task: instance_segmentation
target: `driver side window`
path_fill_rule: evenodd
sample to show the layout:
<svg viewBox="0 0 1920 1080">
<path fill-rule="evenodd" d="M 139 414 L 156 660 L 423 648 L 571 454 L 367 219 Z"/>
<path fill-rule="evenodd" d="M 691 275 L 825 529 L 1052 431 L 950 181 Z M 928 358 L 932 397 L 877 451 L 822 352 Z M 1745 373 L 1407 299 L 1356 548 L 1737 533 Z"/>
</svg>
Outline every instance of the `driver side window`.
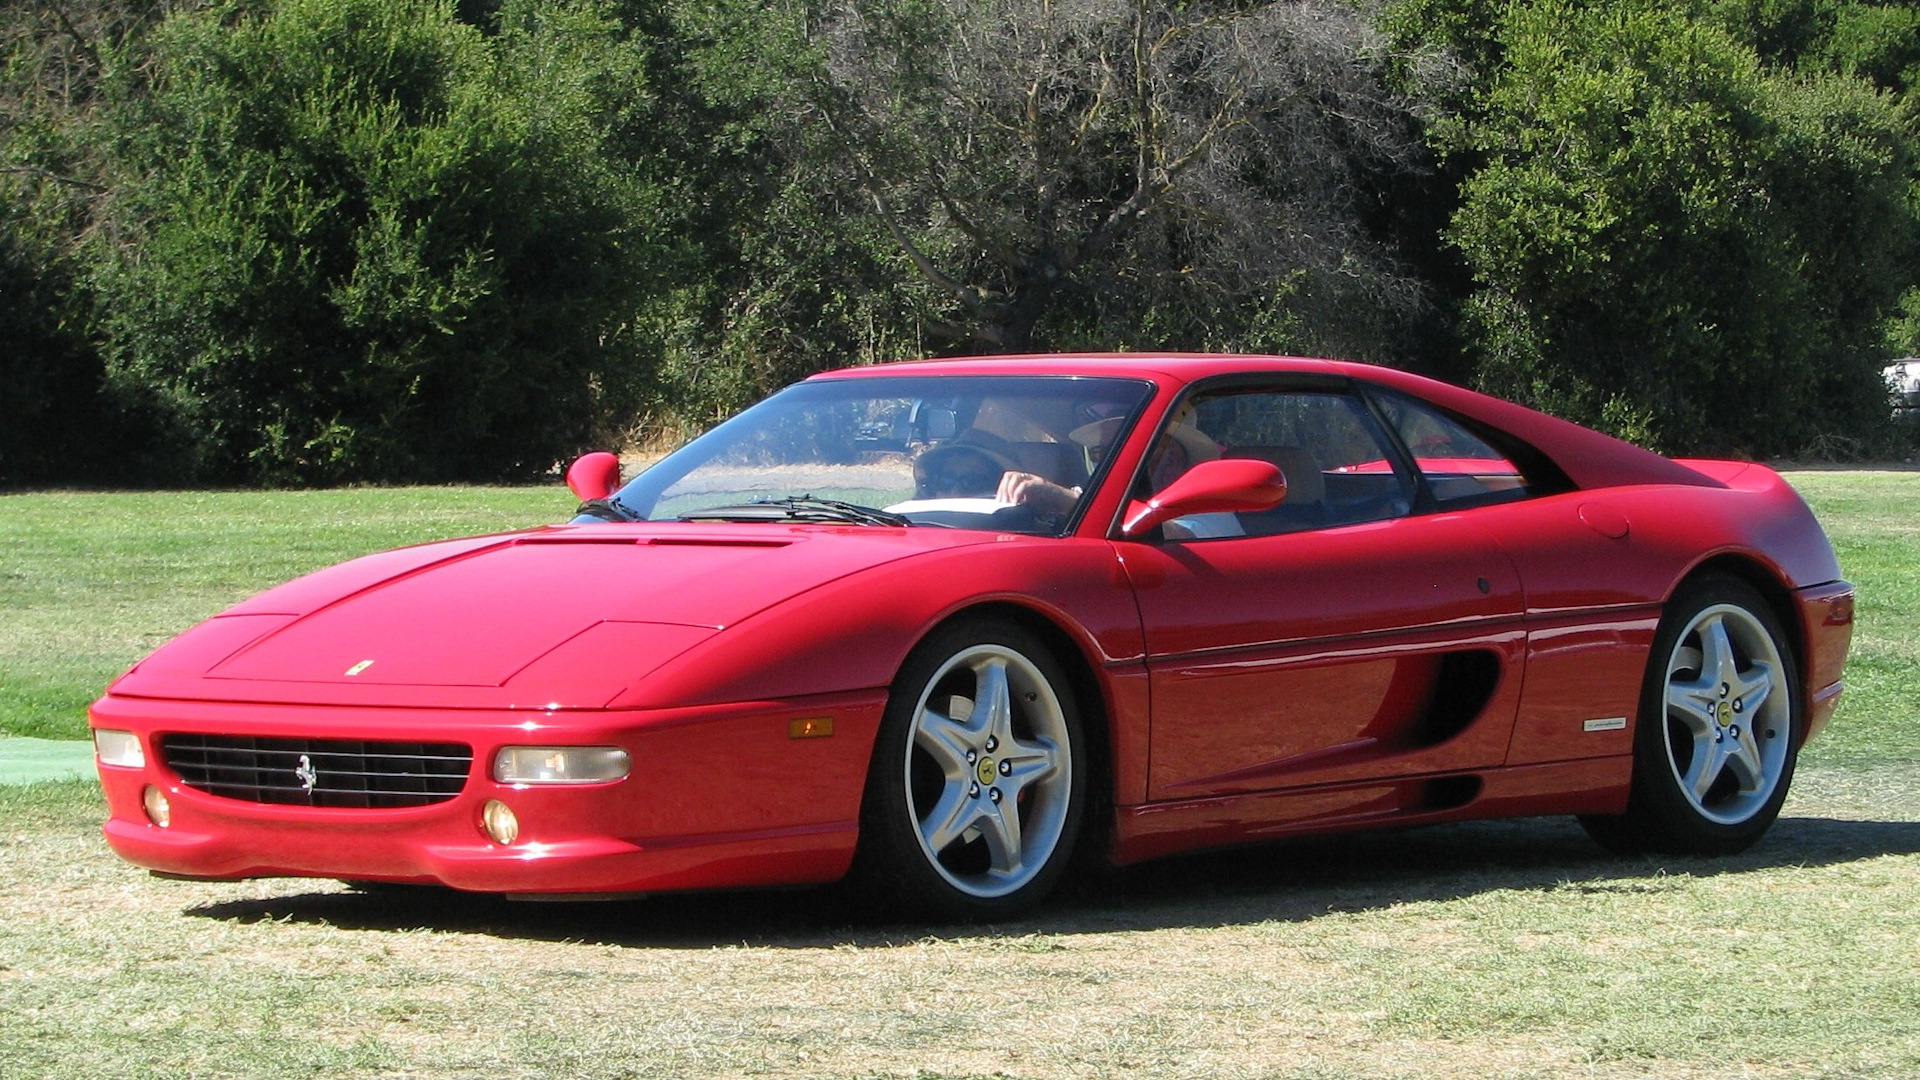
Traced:
<svg viewBox="0 0 1920 1080">
<path fill-rule="evenodd" d="M 1232 529 L 1192 529 L 1194 539 L 1225 535 L 1273 535 L 1382 520 L 1409 514 L 1412 503 L 1408 482 L 1394 467 L 1383 435 L 1362 402 L 1350 395 L 1335 392 L 1236 390 L 1199 395 L 1190 404 L 1190 411 L 1163 436 L 1160 451 L 1183 450 L 1187 459 L 1215 457 L 1265 460 L 1279 467 L 1289 486 L 1286 500 L 1270 510 L 1199 518 L 1233 518 Z M 1184 519 L 1169 524 L 1168 538 L 1179 538 Z M 1151 477 L 1156 488 L 1164 486 L 1158 475 Z M 1194 432 L 1205 438 L 1202 445 L 1191 436 Z M 1200 521 L 1202 527 L 1224 524 Z"/>
</svg>

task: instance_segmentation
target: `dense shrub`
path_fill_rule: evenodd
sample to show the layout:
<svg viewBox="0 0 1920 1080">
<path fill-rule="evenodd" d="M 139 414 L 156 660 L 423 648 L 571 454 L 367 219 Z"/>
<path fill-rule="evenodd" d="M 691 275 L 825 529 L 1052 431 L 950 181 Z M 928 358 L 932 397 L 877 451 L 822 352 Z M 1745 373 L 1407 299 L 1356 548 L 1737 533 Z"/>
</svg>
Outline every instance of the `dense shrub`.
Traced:
<svg viewBox="0 0 1920 1080">
<path fill-rule="evenodd" d="M 1844 75 L 1791 76 L 1764 71 L 1754 51 L 1678 7 L 1645 1 L 1599 6 L 1551 0 L 1514 9 L 1503 30 L 1504 67 L 1490 82 L 1480 113 L 1462 127 L 1461 148 L 1480 162 L 1465 182 L 1450 236 L 1472 268 L 1477 285 L 1465 308 L 1484 386 L 1670 450 L 1775 453 L 1795 451 L 1875 427 L 1887 412 L 1879 375 L 1884 327 L 1913 271 L 1914 213 L 1906 194 L 1914 171 L 1913 138 L 1894 99 Z"/>
<path fill-rule="evenodd" d="M 542 471 L 595 432 L 603 388 L 629 356 L 620 332 L 651 272 L 646 189 L 601 154 L 614 111 L 602 90 L 622 52 L 618 25 L 581 6 L 509 5 L 493 37 L 456 20 L 451 4 L 417 0 L 286 0 L 261 16 L 238 10 L 172 20 L 157 35 L 152 83 L 123 86 L 115 245 L 97 280 L 110 376 L 130 392 L 146 393 L 188 433 L 203 476 L 287 482 L 504 477 Z"/>
</svg>

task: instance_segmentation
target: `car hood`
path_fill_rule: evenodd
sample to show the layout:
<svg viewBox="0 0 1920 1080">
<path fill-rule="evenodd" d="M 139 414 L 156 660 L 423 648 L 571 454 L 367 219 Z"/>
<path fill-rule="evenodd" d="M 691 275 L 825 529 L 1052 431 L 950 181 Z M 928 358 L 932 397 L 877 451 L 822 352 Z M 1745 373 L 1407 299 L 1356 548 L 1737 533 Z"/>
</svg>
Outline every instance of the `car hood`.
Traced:
<svg viewBox="0 0 1920 1080">
<path fill-rule="evenodd" d="M 662 664 L 765 610 L 850 574 L 933 551 L 990 541 L 995 534 L 959 530 L 741 524 L 710 526 L 568 525 L 401 549 L 341 564 L 268 591 L 196 627 L 140 663 L 110 689 L 116 695 L 197 700 L 470 708 L 591 708 L 604 706 Z"/>
</svg>

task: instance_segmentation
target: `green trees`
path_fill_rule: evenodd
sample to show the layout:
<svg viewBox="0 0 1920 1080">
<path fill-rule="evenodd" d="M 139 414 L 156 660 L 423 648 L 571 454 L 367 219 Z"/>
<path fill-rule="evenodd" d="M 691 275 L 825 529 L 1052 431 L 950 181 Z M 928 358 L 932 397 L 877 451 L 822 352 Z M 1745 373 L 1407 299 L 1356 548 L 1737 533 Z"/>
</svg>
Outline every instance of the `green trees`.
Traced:
<svg viewBox="0 0 1920 1080">
<path fill-rule="evenodd" d="M 768 6 L 755 0 L 661 3 L 654 21 L 661 122 L 653 138 L 670 176 L 677 216 L 674 277 L 645 309 L 637 332 L 657 343 L 660 355 L 643 416 L 645 437 L 667 436 L 711 424 L 774 389 L 825 368 L 925 356 L 924 311 L 905 283 L 910 269 L 858 210 L 851 192 L 834 178 L 832 158 L 797 130 L 806 87 L 818 76 L 820 56 L 807 37 L 810 14 L 805 5 Z"/>
<path fill-rule="evenodd" d="M 161 16 L 158 7 L 118 0 L 88 4 L 0 5 L 0 484 L 94 478 L 122 465 L 119 459 L 148 446 L 149 427 L 102 391 L 103 363 L 91 335 L 92 302 L 88 242 L 112 192 L 105 175 L 103 145 L 110 137 L 99 120 L 104 70 L 121 44 Z"/>
<path fill-rule="evenodd" d="M 937 353 L 1055 348 L 1311 351 L 1429 369 L 1676 451 L 1770 453 L 1889 449 L 1880 364 L 1920 349 L 1920 10 L 1889 0 L 1396 0 L 1382 7 L 1329 0 L 800 0 L 775 6 L 749 0 L 50 0 L 0 9 L 0 485 L 66 480 L 310 483 L 527 476 L 630 430 L 698 428 L 776 386 L 829 366 Z"/>
<path fill-rule="evenodd" d="M 1683 6 L 1646 0 L 1600 5 L 1546 0 L 1512 7 L 1497 32 L 1499 66 L 1462 121 L 1448 130 L 1450 148 L 1472 163 L 1449 234 L 1475 278 L 1462 310 L 1483 386 L 1672 450 L 1783 453 L 1870 431 L 1887 411 L 1879 373 L 1887 318 L 1914 277 L 1915 209 L 1909 197 L 1916 166 L 1911 116 L 1891 94 L 1837 72 L 1767 70 L 1755 50 Z"/>
<path fill-rule="evenodd" d="M 635 79 L 640 64 L 615 23 L 586 5 L 508 4 L 493 37 L 455 20 L 451 4 L 378 0 L 287 0 L 263 16 L 216 14 L 174 18 L 156 35 L 151 84 L 123 84 L 117 237 L 98 279 L 110 378 L 153 397 L 193 449 L 197 473 L 278 481 L 514 476 L 541 471 L 593 433 L 597 401 L 621 362 L 619 332 L 651 274 L 655 241 L 644 228 L 649 190 L 603 152 L 619 109 L 608 107 L 607 85 Z"/>
</svg>

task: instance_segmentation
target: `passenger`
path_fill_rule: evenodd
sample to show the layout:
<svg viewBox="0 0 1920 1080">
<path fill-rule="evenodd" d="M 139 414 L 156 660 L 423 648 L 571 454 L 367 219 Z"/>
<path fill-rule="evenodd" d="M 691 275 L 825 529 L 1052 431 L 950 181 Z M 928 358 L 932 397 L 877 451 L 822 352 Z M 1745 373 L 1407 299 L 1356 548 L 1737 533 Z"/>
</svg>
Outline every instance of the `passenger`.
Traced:
<svg viewBox="0 0 1920 1080">
<path fill-rule="evenodd" d="M 1147 495 L 1163 490 L 1194 464 L 1222 456 L 1221 447 L 1191 423 L 1192 410 L 1184 410 L 1162 437 L 1150 456 L 1147 474 Z M 1090 472 L 1109 453 L 1123 423 L 1124 418 L 1108 418 L 1076 428 L 1068 437 L 1086 449 Z"/>
<path fill-rule="evenodd" d="M 1184 410 L 1162 436 L 1149 456 L 1144 495 L 1153 495 L 1165 489 L 1194 465 L 1222 457 L 1222 447 L 1192 424 L 1192 409 Z M 1163 527 L 1166 538 L 1177 540 L 1245 535 L 1237 515 L 1229 513 L 1192 514 L 1169 522 Z M 1034 505 L 1066 498 L 1068 507 L 1079 497 L 1078 489 L 1064 489 L 1027 474 L 1009 474 L 1002 479 L 1001 498 L 1006 501 L 1010 486 L 1017 484 L 1020 496 Z M 1086 448 L 1090 464 L 1097 464 L 1110 450 L 1123 421 L 1115 417 L 1076 428 L 1069 437 Z"/>
<path fill-rule="evenodd" d="M 1158 493 L 1169 486 L 1195 464 L 1219 458 L 1222 452 L 1219 445 L 1183 418 L 1170 427 L 1155 449 L 1149 463 L 1148 474 L 1150 493 Z"/>
</svg>

